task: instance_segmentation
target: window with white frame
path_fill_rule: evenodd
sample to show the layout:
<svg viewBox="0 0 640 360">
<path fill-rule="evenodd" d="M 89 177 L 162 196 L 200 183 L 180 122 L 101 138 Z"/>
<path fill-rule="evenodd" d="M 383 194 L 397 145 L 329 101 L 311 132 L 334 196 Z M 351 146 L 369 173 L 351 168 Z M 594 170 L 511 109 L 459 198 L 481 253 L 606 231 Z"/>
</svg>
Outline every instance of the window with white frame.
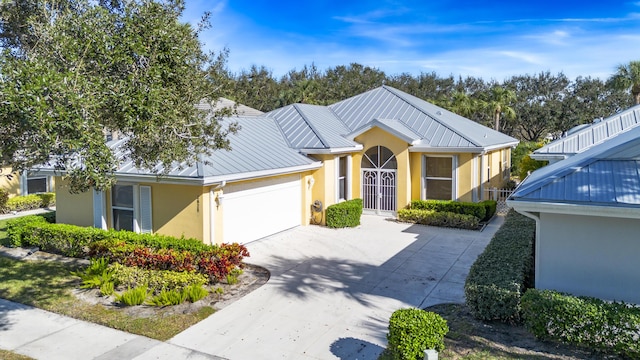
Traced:
<svg viewBox="0 0 640 360">
<path fill-rule="evenodd" d="M 112 214 L 113 228 L 116 230 L 123 230 L 134 231 L 136 230 L 135 219 L 134 196 L 134 185 L 114 185 L 111 192 L 112 198 Z"/>
<path fill-rule="evenodd" d="M 455 157 L 449 156 L 425 156 L 424 193 L 425 199 L 434 200 L 450 200 L 455 199 L 455 164 Z"/>
<path fill-rule="evenodd" d="M 347 189 L 348 185 L 347 166 L 347 156 L 343 156 L 338 158 L 337 171 L 337 201 L 347 200 L 348 193 Z"/>
</svg>

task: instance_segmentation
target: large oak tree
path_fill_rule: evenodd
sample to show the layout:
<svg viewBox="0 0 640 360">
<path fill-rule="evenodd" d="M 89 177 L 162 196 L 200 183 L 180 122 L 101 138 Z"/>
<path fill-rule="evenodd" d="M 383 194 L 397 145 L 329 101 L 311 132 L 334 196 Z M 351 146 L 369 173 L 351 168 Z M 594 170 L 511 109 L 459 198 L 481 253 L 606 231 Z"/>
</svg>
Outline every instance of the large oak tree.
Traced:
<svg viewBox="0 0 640 360">
<path fill-rule="evenodd" d="M 203 99 L 216 100 L 222 93 L 214 78 L 206 71 L 221 59 L 203 51 L 196 28 L 179 20 L 185 5 L 179 0 L 103 0 L 98 2 L 89 0 L 17 0 L 3 3 L 0 7 L 2 51 L 0 58 L 0 148 L 3 164 L 10 164 L 16 172 L 47 161 L 65 172 L 71 181 L 73 191 L 83 191 L 94 187 L 105 190 L 115 182 L 112 175 L 120 160 L 105 144 L 104 132 L 117 132 L 126 136 L 123 151 L 137 166 L 149 169 L 161 175 L 177 164 L 191 164 L 199 160 L 200 156 L 228 146 L 227 134 L 236 130 L 234 126 L 222 127 L 218 119 L 225 111 L 212 115 L 193 106 Z"/>
</svg>

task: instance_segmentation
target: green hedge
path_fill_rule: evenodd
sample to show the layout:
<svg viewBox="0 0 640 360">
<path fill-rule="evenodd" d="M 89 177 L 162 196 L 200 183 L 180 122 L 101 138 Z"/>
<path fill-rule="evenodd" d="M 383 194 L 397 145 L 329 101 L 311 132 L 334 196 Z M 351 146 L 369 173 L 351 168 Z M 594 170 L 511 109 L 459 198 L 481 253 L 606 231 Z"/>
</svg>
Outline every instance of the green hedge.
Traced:
<svg viewBox="0 0 640 360">
<path fill-rule="evenodd" d="M 482 222 L 486 222 L 490 220 L 495 214 L 497 210 L 497 201 L 493 200 L 485 200 L 478 203 L 485 206 L 486 213 L 484 218 L 481 219 Z"/>
<path fill-rule="evenodd" d="M 640 307 L 616 302 L 611 303 L 588 297 L 576 297 L 548 290 L 529 289 L 522 298 L 522 313 L 527 328 L 537 337 L 544 340 L 556 340 L 571 344 L 584 346 L 600 352 L 611 353 L 628 358 L 640 359 Z"/>
<path fill-rule="evenodd" d="M 485 205 L 480 203 L 466 202 L 461 202 L 449 200 L 413 200 L 410 204 L 409 209 L 428 210 L 439 212 L 448 212 L 466 215 L 472 215 L 480 219 L 485 219 L 486 211 Z"/>
<path fill-rule="evenodd" d="M 533 268 L 533 248 L 535 232 L 535 221 L 511 210 L 506 217 L 503 225 L 496 233 L 481 255 L 477 259 L 471 268 L 465 284 L 465 292 L 466 302 L 472 313 L 476 318 L 484 320 L 520 321 L 520 298 L 526 289 L 528 280 Z"/>
<path fill-rule="evenodd" d="M 7 212 L 7 207 L 6 205 L 9 198 L 8 195 L 8 191 L 0 188 L 0 213 L 4 213 Z"/>
<path fill-rule="evenodd" d="M 457 228 L 474 230 L 478 228 L 479 224 L 479 219 L 472 215 L 467 215 L 448 212 L 438 212 L 430 210 L 408 209 L 402 209 L 397 212 L 398 219 L 401 221 L 410 222 L 426 225 Z"/>
<path fill-rule="evenodd" d="M 436 313 L 430 312 L 415 308 L 399 309 L 393 313 L 389 321 L 388 349 L 393 360 L 415 360 L 424 358 L 424 351 L 428 349 L 434 349 L 439 351 L 445 350 L 444 339 L 449 330 L 446 320 Z"/>
<path fill-rule="evenodd" d="M 326 223 L 327 227 L 333 228 L 354 227 L 359 225 L 363 209 L 363 204 L 362 199 L 355 199 L 328 206 L 326 209 Z"/>
<path fill-rule="evenodd" d="M 89 227 L 83 227 L 65 224 L 51 224 L 46 222 L 43 216 L 27 216 L 19 218 L 12 219 L 7 222 L 7 232 L 13 246 L 36 246 L 44 251 L 51 252 L 73 257 L 83 257 L 87 255 L 87 246 L 92 243 L 108 239 L 147 247 L 156 249 L 169 248 L 177 250 L 188 250 L 196 253 L 210 250 L 214 248 L 197 239 L 176 238 L 168 236 L 148 234 L 142 234 L 125 231 L 106 230 Z"/>
<path fill-rule="evenodd" d="M 41 193 L 37 194 L 31 194 L 23 196 L 18 196 L 8 199 L 4 208 L 5 212 L 18 211 L 23 211 L 49 207 L 55 205 L 55 193 Z"/>
</svg>

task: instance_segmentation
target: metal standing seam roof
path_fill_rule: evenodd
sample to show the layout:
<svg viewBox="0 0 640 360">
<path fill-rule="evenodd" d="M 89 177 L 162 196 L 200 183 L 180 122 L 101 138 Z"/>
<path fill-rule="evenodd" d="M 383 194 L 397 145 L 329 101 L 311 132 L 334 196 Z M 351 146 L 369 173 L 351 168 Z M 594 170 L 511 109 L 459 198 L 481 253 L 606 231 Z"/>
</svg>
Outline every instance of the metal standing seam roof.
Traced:
<svg viewBox="0 0 640 360">
<path fill-rule="evenodd" d="M 388 86 L 383 86 L 328 106 L 352 131 L 360 128 L 367 123 L 376 119 L 394 119 L 401 122 L 422 138 L 418 145 L 436 148 L 482 148 L 516 144 L 518 140 L 429 103 L 423 100 Z"/>
<path fill-rule="evenodd" d="M 619 134 L 627 131 L 640 125 L 640 104 L 610 117 L 587 126 L 582 125 L 571 133 L 562 138 L 556 140 L 533 152 L 532 157 L 536 159 L 542 160 L 563 155 L 573 155 L 584 151 L 595 145 L 599 144 Z"/>
<path fill-rule="evenodd" d="M 186 178 L 184 179 L 227 177 L 234 175 L 239 179 L 243 178 L 243 174 L 272 171 L 280 169 L 284 171 L 288 169 L 314 166 L 317 162 L 299 153 L 288 146 L 273 119 L 262 117 L 233 117 L 221 120 L 221 125 L 225 127 L 232 122 L 237 122 L 241 127 L 237 134 L 229 134 L 228 138 L 230 142 L 231 150 L 216 149 L 211 156 L 201 158 L 199 162 L 190 166 L 185 163 L 175 163 L 166 175 L 173 178 Z M 115 173 L 117 175 L 155 175 L 154 171 L 137 168 L 124 151 L 123 145 L 126 138 L 107 143 L 114 151 L 115 156 L 122 161 Z"/>
<path fill-rule="evenodd" d="M 274 118 L 291 146 L 296 149 L 319 149 L 342 148 L 357 148 L 358 144 L 342 136 L 350 131 L 327 107 L 317 105 L 303 104 L 292 104 L 268 113 L 266 116 Z"/>
<path fill-rule="evenodd" d="M 640 127 L 631 130 L 569 158 L 539 169 L 526 178 L 511 196 L 509 200 L 560 203 L 587 203 L 612 206 L 640 206 Z"/>
<path fill-rule="evenodd" d="M 199 102 L 195 107 L 201 110 L 211 110 L 215 111 L 224 108 L 228 108 L 235 109 L 237 113 L 236 116 L 259 116 L 265 113 L 264 112 L 250 107 L 243 104 L 239 104 L 229 99 L 221 97 L 213 103 L 205 100 Z"/>
</svg>

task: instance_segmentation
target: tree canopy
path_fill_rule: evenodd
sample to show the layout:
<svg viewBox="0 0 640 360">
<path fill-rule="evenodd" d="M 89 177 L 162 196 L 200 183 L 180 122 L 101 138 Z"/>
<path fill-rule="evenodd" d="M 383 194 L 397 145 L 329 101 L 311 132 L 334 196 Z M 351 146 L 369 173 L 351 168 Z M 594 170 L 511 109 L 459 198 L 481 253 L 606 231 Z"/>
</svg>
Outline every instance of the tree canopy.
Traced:
<svg viewBox="0 0 640 360">
<path fill-rule="evenodd" d="M 611 85 L 615 88 L 621 90 L 630 91 L 636 104 L 640 104 L 640 61 L 632 61 L 628 64 L 622 64 L 618 66 L 616 72 L 610 79 Z"/>
<path fill-rule="evenodd" d="M 199 155 L 230 146 L 225 135 L 236 130 L 234 125 L 223 128 L 217 120 L 225 111 L 210 115 L 194 106 L 202 99 L 216 100 L 224 91 L 207 70 L 225 59 L 203 52 L 196 28 L 179 21 L 184 6 L 181 0 L 105 0 L 98 2 L 88 0 L 3 2 L 0 8 L 2 51 L 0 58 L 0 147 L 3 163 L 11 165 L 14 170 L 24 170 L 47 161 L 66 173 L 71 181 L 73 191 L 83 191 L 91 188 L 106 189 L 115 182 L 112 175 L 119 161 L 105 143 L 104 132 L 117 132 L 125 136 L 123 151 L 140 167 L 150 169 L 161 175 L 178 163 L 193 163 L 199 160 Z"/>
</svg>

